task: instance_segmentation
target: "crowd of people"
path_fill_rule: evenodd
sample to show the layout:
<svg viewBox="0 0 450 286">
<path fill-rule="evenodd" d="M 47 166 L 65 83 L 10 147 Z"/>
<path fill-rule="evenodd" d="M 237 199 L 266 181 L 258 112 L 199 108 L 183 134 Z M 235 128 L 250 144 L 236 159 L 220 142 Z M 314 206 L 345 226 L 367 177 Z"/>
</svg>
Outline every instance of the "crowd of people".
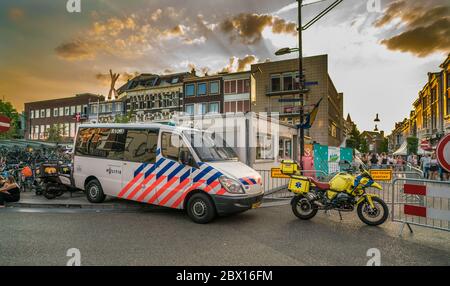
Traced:
<svg viewBox="0 0 450 286">
<path fill-rule="evenodd" d="M 395 155 L 384 153 L 379 154 L 375 153 L 361 154 L 361 161 L 367 166 L 372 169 L 392 169 L 399 172 L 414 169 L 421 170 L 425 179 L 443 181 L 450 181 L 450 173 L 442 167 L 437 159 L 435 152 L 421 156 L 412 154 L 407 156 Z"/>
</svg>

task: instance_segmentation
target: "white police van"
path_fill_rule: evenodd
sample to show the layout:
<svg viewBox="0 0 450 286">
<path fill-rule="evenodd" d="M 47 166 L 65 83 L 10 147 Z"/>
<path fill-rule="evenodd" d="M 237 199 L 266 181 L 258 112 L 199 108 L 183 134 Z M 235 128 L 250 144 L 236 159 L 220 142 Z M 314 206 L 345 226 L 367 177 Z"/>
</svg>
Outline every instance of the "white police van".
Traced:
<svg viewBox="0 0 450 286">
<path fill-rule="evenodd" d="M 264 194 L 260 176 L 256 171 L 239 161 L 235 152 L 216 136 L 204 131 L 161 124 L 88 124 L 79 126 L 75 142 L 73 175 L 76 187 L 85 191 L 89 202 L 102 203 L 106 195 L 151 204 L 178 209 L 185 209 L 192 220 L 198 223 L 208 223 L 218 215 L 231 214 L 258 207 Z"/>
</svg>

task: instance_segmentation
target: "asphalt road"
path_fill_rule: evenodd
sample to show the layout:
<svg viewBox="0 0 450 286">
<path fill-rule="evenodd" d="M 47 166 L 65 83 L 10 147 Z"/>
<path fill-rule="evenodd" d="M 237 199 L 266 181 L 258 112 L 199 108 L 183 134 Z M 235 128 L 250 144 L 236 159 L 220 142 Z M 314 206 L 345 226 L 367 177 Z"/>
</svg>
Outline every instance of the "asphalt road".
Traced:
<svg viewBox="0 0 450 286">
<path fill-rule="evenodd" d="M 294 217 L 289 207 L 285 205 L 258 209 L 242 214 L 219 219 L 209 225 L 198 225 L 191 222 L 183 212 L 163 209 L 136 213 L 100 212 L 72 212 L 46 210 L 22 212 L 15 210 L 0 210 L 0 265 L 65 265 L 69 258 L 65 255 L 69 248 L 78 248 L 81 253 L 81 265 L 285 265 L 365 265 L 369 259 L 366 254 L 369 248 L 378 248 L 381 253 L 381 265 L 450 265 L 450 233 L 418 228 L 412 236 L 406 229 L 402 238 L 397 237 L 399 225 L 389 222 L 382 227 L 372 228 L 364 225 L 356 219 L 356 214 L 345 214 L 342 223 L 336 213 L 329 216 L 322 214 L 311 221 L 301 221 Z"/>
</svg>

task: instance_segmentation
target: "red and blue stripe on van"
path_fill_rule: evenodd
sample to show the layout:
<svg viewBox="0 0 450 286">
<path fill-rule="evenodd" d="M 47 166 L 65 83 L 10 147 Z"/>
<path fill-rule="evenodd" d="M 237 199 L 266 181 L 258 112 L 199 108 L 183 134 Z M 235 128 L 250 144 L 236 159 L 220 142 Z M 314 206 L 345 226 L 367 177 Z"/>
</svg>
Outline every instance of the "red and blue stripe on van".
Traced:
<svg viewBox="0 0 450 286">
<path fill-rule="evenodd" d="M 174 208 L 184 208 L 182 203 L 189 192 L 195 190 L 202 190 L 208 193 L 220 195 L 227 193 L 218 180 L 222 173 L 203 163 L 199 164 L 200 168 L 198 169 L 182 165 L 174 161 L 160 157 L 160 150 L 157 150 L 157 162 L 154 164 L 141 164 L 134 173 L 134 177 L 119 193 L 118 197 L 153 204 Z M 193 184 L 187 189 L 189 183 Z M 190 177 L 193 178 L 191 183 Z"/>
</svg>

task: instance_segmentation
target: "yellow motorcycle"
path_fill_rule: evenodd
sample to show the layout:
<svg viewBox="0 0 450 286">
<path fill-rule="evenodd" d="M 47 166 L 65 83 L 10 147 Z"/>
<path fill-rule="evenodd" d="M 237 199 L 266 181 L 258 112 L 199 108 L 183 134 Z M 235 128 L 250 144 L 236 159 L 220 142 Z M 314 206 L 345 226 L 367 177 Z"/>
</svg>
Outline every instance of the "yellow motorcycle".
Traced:
<svg viewBox="0 0 450 286">
<path fill-rule="evenodd" d="M 363 169 L 361 173 L 357 176 L 342 172 L 337 174 L 327 183 L 319 181 L 311 177 L 302 176 L 298 170 L 298 166 L 296 162 L 286 160 L 282 161 L 281 172 L 286 175 L 290 176 L 288 187 L 289 191 L 293 192 L 295 195 L 291 202 L 293 212 L 299 218 L 303 220 L 309 220 L 316 216 L 318 210 L 337 210 L 341 216 L 341 212 L 352 212 L 356 208 L 360 220 L 366 224 L 372 226 L 377 226 L 383 224 L 387 219 L 389 215 L 389 210 L 386 204 L 379 196 L 366 193 L 366 188 L 375 188 L 382 191 L 382 186 L 375 182 L 368 171 Z"/>
</svg>

